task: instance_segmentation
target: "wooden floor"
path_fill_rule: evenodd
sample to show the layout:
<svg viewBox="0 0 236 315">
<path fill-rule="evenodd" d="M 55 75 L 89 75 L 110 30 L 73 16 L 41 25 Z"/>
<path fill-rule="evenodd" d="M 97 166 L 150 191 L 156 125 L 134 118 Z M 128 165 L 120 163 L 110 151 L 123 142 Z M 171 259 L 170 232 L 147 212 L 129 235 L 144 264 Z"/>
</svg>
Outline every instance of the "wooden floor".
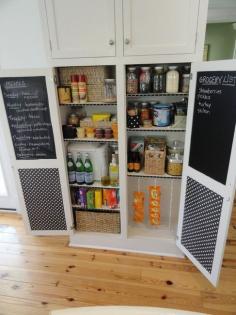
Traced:
<svg viewBox="0 0 236 315">
<path fill-rule="evenodd" d="M 140 305 L 166 307 L 205 312 L 211 314 L 236 314 L 236 213 L 232 219 L 219 286 L 215 290 L 193 266 L 187 259 L 178 259 L 158 257 L 117 252 L 69 248 L 67 237 L 34 237 L 26 235 L 20 216 L 9 214 L 0 214 L 0 315 L 37 315 L 48 314 L 50 310 L 77 306 L 100 305 Z"/>
</svg>

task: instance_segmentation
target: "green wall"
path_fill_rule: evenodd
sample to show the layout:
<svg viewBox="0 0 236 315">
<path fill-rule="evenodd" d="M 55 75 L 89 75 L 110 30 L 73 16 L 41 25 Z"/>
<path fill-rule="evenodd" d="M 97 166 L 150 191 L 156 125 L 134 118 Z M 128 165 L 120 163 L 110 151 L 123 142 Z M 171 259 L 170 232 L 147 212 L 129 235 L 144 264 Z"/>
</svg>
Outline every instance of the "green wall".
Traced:
<svg viewBox="0 0 236 315">
<path fill-rule="evenodd" d="M 210 24 L 207 24 L 205 43 L 209 45 L 208 56 L 208 60 L 215 60 L 232 59 L 233 57 L 234 46 L 236 38 L 236 32 L 233 28 L 232 23 L 214 23 Z"/>
</svg>

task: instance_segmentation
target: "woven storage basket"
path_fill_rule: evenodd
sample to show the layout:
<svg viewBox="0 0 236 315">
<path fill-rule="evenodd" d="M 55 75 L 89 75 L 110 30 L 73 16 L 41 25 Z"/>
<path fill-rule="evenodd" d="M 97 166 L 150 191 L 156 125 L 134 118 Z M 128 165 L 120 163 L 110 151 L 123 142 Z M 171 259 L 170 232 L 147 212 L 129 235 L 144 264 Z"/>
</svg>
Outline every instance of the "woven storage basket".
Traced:
<svg viewBox="0 0 236 315">
<path fill-rule="evenodd" d="M 71 75 L 78 74 L 78 75 L 83 74 L 85 75 L 87 79 L 88 101 L 93 102 L 100 102 L 104 101 L 104 79 L 109 78 L 114 78 L 115 74 L 112 68 L 111 67 L 103 66 L 83 66 L 79 67 L 64 67 L 59 69 L 60 84 L 63 85 L 70 85 L 71 83 Z"/>
<path fill-rule="evenodd" d="M 120 232 L 120 213 L 118 212 L 110 211 L 112 212 L 92 211 L 81 210 L 77 211 L 76 212 L 76 226 L 77 230 L 81 231 L 96 232 L 110 233 L 119 234 Z"/>
<path fill-rule="evenodd" d="M 165 171 L 165 163 L 166 153 L 166 149 L 163 150 L 165 151 L 151 150 L 147 150 L 145 151 L 145 155 L 144 172 L 147 174 L 160 175 L 164 175 Z"/>
</svg>

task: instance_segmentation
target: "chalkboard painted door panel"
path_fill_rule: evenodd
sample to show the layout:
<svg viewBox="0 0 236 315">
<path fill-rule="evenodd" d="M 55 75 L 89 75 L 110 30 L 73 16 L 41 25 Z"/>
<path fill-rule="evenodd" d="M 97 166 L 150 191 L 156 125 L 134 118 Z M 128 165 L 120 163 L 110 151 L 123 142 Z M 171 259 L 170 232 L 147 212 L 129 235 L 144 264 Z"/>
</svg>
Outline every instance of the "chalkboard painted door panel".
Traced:
<svg viewBox="0 0 236 315">
<path fill-rule="evenodd" d="M 115 56 L 115 7 L 114 0 L 72 0 L 68 1 L 60 0 L 45 0 L 45 5 L 51 45 L 52 58 L 100 57 L 109 56 Z"/>
<path fill-rule="evenodd" d="M 209 280 L 213 285 L 217 285 L 220 273 L 234 197 L 236 177 L 236 135 L 235 131 L 236 119 L 236 61 L 231 60 L 227 61 L 219 61 L 192 64 L 192 80 L 190 86 L 190 92 L 185 147 L 185 155 L 182 182 L 177 244 L 180 248 Z"/>
<path fill-rule="evenodd" d="M 14 173 L 16 181 L 19 198 L 20 207 L 23 213 L 25 221 L 29 231 L 33 234 L 39 235 L 54 234 L 68 234 L 72 225 L 72 217 L 68 183 L 66 171 L 66 164 L 63 150 L 64 150 L 56 87 L 54 83 L 54 72 L 50 69 L 29 69 L 25 70 L 2 70 L 0 73 L 0 109 L 1 123 L 6 131 L 6 138 L 10 155 L 11 162 L 14 167 Z"/>
<path fill-rule="evenodd" d="M 195 48 L 198 18 L 198 14 L 199 0 L 183 0 L 179 1 L 165 0 L 149 0 L 144 2 L 143 0 L 123 0 L 123 7 L 124 31 L 124 55 L 143 55 L 166 54 L 190 54 L 195 52 Z"/>
</svg>

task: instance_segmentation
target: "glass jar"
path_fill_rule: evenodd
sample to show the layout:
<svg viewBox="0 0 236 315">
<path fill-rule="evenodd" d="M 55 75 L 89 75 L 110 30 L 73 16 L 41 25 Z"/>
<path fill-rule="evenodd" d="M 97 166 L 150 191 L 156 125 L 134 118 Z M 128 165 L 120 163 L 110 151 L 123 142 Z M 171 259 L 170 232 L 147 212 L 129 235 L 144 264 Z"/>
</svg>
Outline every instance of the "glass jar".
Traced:
<svg viewBox="0 0 236 315">
<path fill-rule="evenodd" d="M 178 93 L 179 87 L 179 72 L 177 70 L 177 66 L 169 66 L 169 71 L 167 72 L 166 79 L 166 92 L 169 93 Z"/>
<path fill-rule="evenodd" d="M 73 113 L 72 113 L 68 116 L 67 123 L 69 125 L 78 126 L 79 124 L 79 118 L 77 114 Z"/>
<path fill-rule="evenodd" d="M 190 75 L 191 74 L 183 74 L 182 77 L 182 83 L 181 92 L 184 93 L 188 93 L 189 91 Z"/>
<path fill-rule="evenodd" d="M 176 140 L 174 140 L 167 145 L 168 153 L 168 154 L 172 155 L 170 154 L 176 154 L 183 155 L 184 151 L 184 143 L 182 141 Z"/>
<path fill-rule="evenodd" d="M 139 79 L 139 85 L 140 93 L 150 93 L 151 91 L 151 80 L 150 67 L 141 67 L 141 71 Z"/>
<path fill-rule="evenodd" d="M 128 104 L 127 113 L 127 127 L 130 128 L 139 128 L 140 124 L 140 122 L 138 110 L 138 102 L 133 102 Z"/>
<path fill-rule="evenodd" d="M 116 83 L 115 79 L 105 79 L 104 82 L 104 101 L 107 102 L 115 102 L 116 100 Z"/>
<path fill-rule="evenodd" d="M 149 120 L 150 118 L 150 112 L 149 103 L 145 102 L 141 102 L 140 105 L 140 122 L 143 126 L 144 122 L 144 120 Z"/>
<path fill-rule="evenodd" d="M 128 67 L 127 78 L 127 94 L 137 94 L 138 92 L 138 78 L 136 72 L 136 67 Z"/>
<path fill-rule="evenodd" d="M 167 156 L 167 172 L 169 175 L 176 176 L 181 176 L 183 167 L 183 156 L 178 154 L 175 154 Z"/>
<path fill-rule="evenodd" d="M 153 93 L 158 93 L 165 92 L 165 75 L 162 66 L 157 66 L 153 69 L 155 69 L 155 72 L 153 78 Z"/>
</svg>

